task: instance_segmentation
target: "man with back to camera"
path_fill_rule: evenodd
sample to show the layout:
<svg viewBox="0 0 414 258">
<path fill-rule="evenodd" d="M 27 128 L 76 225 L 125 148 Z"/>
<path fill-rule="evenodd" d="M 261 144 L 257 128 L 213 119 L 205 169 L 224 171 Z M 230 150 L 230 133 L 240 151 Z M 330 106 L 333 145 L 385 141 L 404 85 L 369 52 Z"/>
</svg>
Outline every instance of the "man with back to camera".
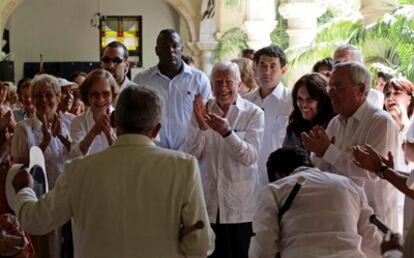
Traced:
<svg viewBox="0 0 414 258">
<path fill-rule="evenodd" d="M 127 74 L 129 69 L 130 63 L 128 60 L 129 55 L 126 46 L 120 42 L 116 41 L 113 41 L 104 48 L 101 60 L 101 68 L 107 70 L 112 74 L 119 86 L 119 91 L 121 91 L 128 86 L 133 85 L 137 85 L 129 80 L 126 74 Z"/>
<path fill-rule="evenodd" d="M 259 185 L 263 186 L 268 183 L 266 168 L 266 164 L 267 158 L 271 152 L 281 147 L 286 134 L 286 128 L 288 124 L 289 115 L 293 109 L 292 102 L 291 91 L 281 83 L 281 79 L 287 70 L 287 60 L 284 52 L 279 46 L 269 46 L 256 51 L 254 55 L 254 63 L 256 63 L 255 74 L 256 82 L 259 87 L 252 92 L 247 94 L 245 98 L 255 104 L 263 110 L 265 115 L 265 123 L 263 139 L 261 146 L 258 167 L 259 165 Z"/>
<path fill-rule="evenodd" d="M 313 166 L 309 160 L 307 152 L 298 146 L 292 146 L 279 149 L 271 153 L 267 162 L 267 167 L 269 174 L 274 174 L 277 180 L 267 186 L 257 196 L 257 208 L 253 222 L 253 230 L 255 234 L 251 241 L 249 252 L 249 257 L 254 258 L 274 257 L 279 252 L 283 258 L 314 258 L 319 257 L 342 258 L 375 258 L 380 257 L 380 249 L 381 237 L 376 227 L 369 222 L 369 218 L 374 212 L 368 204 L 366 196 L 362 188 L 356 185 L 350 178 L 321 171 Z M 304 178 L 305 182 L 293 200 L 291 206 L 279 220 L 280 213 L 284 213 L 282 208 L 297 181 L 300 177 Z"/>
<path fill-rule="evenodd" d="M 351 150 L 353 146 L 369 144 L 384 156 L 390 151 L 394 154 L 398 147 L 398 129 L 390 114 L 369 104 L 366 100 L 371 82 L 371 75 L 366 66 L 358 62 L 347 62 L 335 64 L 327 89 L 334 110 L 338 115 L 333 118 L 327 126 L 326 130 L 319 126 L 315 126 L 309 133 L 302 133 L 301 138 L 306 149 L 312 152 L 311 158 L 313 162 L 319 169 L 346 176 L 352 179 L 365 190 L 370 205 L 378 216 L 395 231 L 401 232 L 398 227 L 397 192 L 391 184 L 354 164 Z"/>
<path fill-rule="evenodd" d="M 106 150 L 83 158 L 73 160 L 65 164 L 65 170 L 58 179 L 54 189 L 38 200 L 33 191 L 33 178 L 24 170 L 18 173 L 12 182 L 17 194 L 14 209 L 24 230 L 33 234 L 43 234 L 61 225 L 72 218 L 74 238 L 74 256 L 80 258 L 93 258 L 168 257 L 175 258 L 208 256 L 214 249 L 214 234 L 211 230 L 205 206 L 197 160 L 190 155 L 161 148 L 155 145 L 152 140 L 159 133 L 161 113 L 161 101 L 156 92 L 143 86 L 129 86 L 123 90 L 118 99 L 114 117 L 118 136 L 113 145 Z M 200 220 L 203 226 L 196 226 Z"/>
<path fill-rule="evenodd" d="M 183 48 L 180 36 L 175 30 L 169 29 L 164 29 L 159 34 L 157 38 L 155 50 L 159 60 L 158 64 L 140 73 L 134 78 L 134 82 L 145 85 L 157 90 L 161 95 L 163 99 L 165 107 L 165 111 L 161 119 L 162 127 L 160 131 L 159 140 L 157 144 L 162 147 L 177 150 L 182 150 L 187 135 L 188 127 L 191 119 L 194 98 L 197 94 L 201 94 L 201 98 L 205 101 L 211 96 L 210 82 L 206 75 L 202 72 L 184 63 L 181 56 Z"/>
</svg>

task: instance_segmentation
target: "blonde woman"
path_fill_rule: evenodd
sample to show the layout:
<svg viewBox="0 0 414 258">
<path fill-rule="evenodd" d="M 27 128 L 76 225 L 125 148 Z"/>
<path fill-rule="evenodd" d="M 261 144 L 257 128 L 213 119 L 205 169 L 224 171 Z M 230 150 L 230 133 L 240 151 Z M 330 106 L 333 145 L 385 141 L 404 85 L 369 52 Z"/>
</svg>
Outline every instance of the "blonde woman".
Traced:
<svg viewBox="0 0 414 258">
<path fill-rule="evenodd" d="M 247 58 L 239 58 L 231 60 L 232 62 L 237 64 L 238 65 L 241 77 L 241 83 L 238 91 L 240 95 L 244 96 L 246 94 L 252 91 L 258 87 L 255 81 L 253 71 L 252 60 L 251 60 Z"/>
</svg>

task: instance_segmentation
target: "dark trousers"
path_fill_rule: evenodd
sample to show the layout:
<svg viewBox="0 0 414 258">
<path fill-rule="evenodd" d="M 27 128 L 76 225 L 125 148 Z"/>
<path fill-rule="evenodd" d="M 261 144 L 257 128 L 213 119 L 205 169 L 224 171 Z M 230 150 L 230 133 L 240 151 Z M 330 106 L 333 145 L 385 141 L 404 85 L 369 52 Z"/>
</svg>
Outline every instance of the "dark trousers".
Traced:
<svg viewBox="0 0 414 258">
<path fill-rule="evenodd" d="M 70 219 L 67 223 L 62 226 L 62 243 L 61 254 L 61 258 L 73 258 L 74 256 L 73 247 L 73 243 L 72 230 L 71 223 Z"/>
<path fill-rule="evenodd" d="M 215 243 L 215 250 L 211 256 L 208 257 L 212 258 L 248 258 L 248 252 L 250 241 L 251 236 L 252 238 L 252 222 L 247 223 L 231 224 L 210 224 L 216 236 Z"/>
</svg>

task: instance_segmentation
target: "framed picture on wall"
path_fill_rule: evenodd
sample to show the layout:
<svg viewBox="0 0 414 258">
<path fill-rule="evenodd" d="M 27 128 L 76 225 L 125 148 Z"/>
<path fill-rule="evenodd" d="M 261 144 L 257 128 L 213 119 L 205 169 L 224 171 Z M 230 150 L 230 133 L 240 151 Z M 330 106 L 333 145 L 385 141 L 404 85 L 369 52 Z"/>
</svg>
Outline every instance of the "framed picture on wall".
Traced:
<svg viewBox="0 0 414 258">
<path fill-rule="evenodd" d="M 130 59 L 133 65 L 137 67 L 142 67 L 142 16 L 100 16 L 100 54 L 102 55 L 103 48 L 108 44 L 113 41 L 118 41 L 122 43 L 127 47 Z"/>
</svg>

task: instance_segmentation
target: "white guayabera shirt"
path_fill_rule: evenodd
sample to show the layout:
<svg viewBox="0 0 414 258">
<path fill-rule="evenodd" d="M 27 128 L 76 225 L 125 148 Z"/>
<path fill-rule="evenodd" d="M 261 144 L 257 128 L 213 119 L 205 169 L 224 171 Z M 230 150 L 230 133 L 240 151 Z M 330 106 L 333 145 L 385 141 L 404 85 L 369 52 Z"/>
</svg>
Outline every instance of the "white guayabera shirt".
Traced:
<svg viewBox="0 0 414 258">
<path fill-rule="evenodd" d="M 245 100 L 238 96 L 235 105 L 231 106 L 227 117 L 229 124 L 232 129 L 232 133 L 228 136 L 224 137 L 210 128 L 204 131 L 200 130 L 197 122 L 194 116 L 193 116 L 186 143 L 186 151 L 197 157 L 199 161 L 204 192 L 206 200 L 207 210 L 211 223 L 216 223 L 218 210 L 220 215 L 219 220 L 220 224 L 238 223 L 251 222 L 253 217 L 254 197 L 257 191 L 257 181 L 258 177 L 257 168 L 257 164 L 259 152 L 259 145 L 262 139 L 264 124 L 264 114 L 257 106 Z M 223 112 L 215 102 L 211 109 L 212 113 L 222 116 Z"/>
<path fill-rule="evenodd" d="M 284 139 L 286 135 L 286 129 L 288 124 L 289 116 L 293 109 L 292 102 L 291 91 L 280 83 L 279 83 L 272 93 L 264 99 L 260 96 L 259 88 L 243 97 L 255 104 L 263 110 L 265 115 L 265 123 L 263 141 L 261 144 L 258 167 L 259 165 L 259 183 L 262 187 L 269 183 L 267 173 L 266 163 L 269 156 L 272 152 L 282 147 Z"/>
</svg>

